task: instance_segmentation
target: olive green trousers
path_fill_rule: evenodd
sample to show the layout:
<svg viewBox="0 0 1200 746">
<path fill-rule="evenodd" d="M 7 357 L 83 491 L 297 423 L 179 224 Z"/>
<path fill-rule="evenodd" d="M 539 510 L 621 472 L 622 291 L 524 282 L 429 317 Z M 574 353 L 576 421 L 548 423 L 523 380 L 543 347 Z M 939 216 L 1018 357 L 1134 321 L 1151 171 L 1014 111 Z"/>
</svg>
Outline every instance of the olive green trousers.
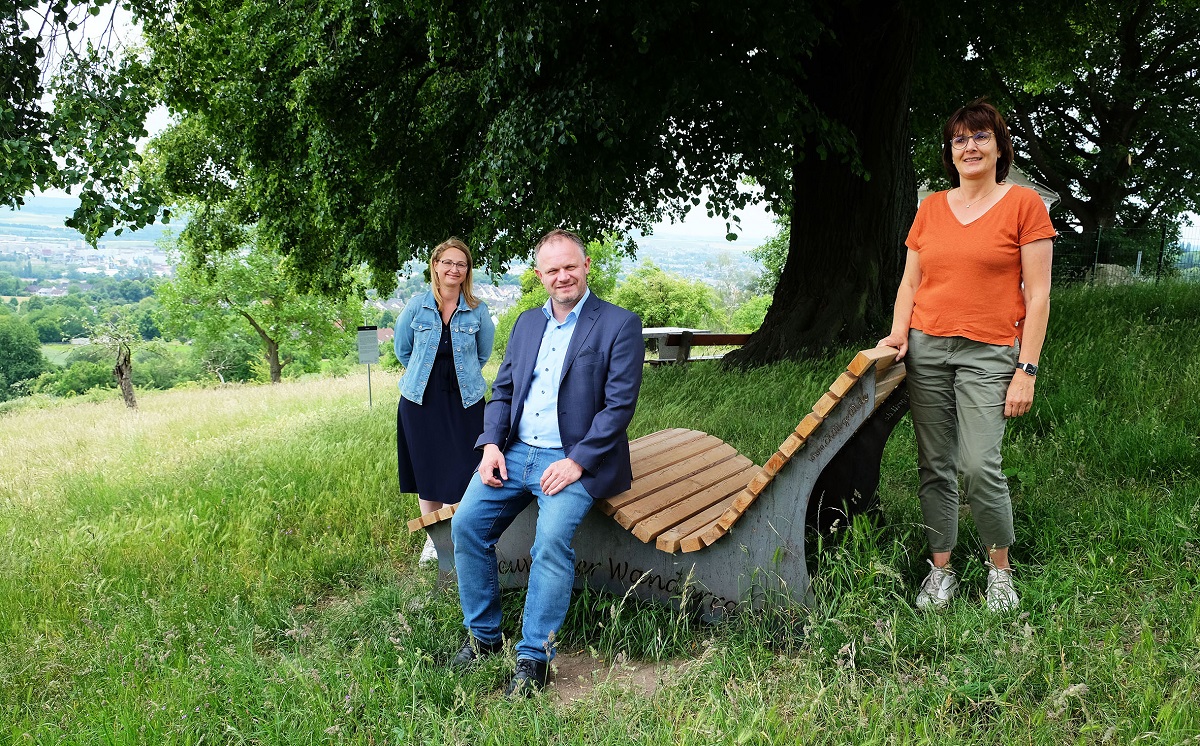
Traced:
<svg viewBox="0 0 1200 746">
<path fill-rule="evenodd" d="M 919 497 L 931 552 L 951 552 L 957 544 L 960 500 L 959 473 L 977 532 L 986 548 L 1009 547 L 1014 541 L 1012 507 L 1007 482 L 1001 468 L 1001 445 L 1006 426 L 1005 401 L 1019 355 L 1018 346 L 991 345 L 961 337 L 936 337 L 914 329 L 909 333 L 909 349 L 905 359 L 910 406 L 918 449 Z"/>
</svg>

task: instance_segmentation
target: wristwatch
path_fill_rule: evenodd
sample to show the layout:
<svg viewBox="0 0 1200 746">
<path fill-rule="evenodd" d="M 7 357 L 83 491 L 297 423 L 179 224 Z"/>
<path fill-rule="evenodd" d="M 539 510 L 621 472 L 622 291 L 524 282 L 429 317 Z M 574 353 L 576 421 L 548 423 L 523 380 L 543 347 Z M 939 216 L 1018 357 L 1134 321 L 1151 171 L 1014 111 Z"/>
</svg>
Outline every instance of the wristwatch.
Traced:
<svg viewBox="0 0 1200 746">
<path fill-rule="evenodd" d="M 1038 366 L 1031 363 L 1017 363 L 1015 367 L 1032 377 L 1036 377 L 1038 372 Z"/>
</svg>

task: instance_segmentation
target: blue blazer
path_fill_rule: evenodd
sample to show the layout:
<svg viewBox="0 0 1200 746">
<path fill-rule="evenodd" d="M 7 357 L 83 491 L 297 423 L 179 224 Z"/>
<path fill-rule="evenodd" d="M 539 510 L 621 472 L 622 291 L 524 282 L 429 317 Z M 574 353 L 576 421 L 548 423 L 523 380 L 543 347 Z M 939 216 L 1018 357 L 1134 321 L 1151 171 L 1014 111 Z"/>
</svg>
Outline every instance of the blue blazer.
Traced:
<svg viewBox="0 0 1200 746">
<path fill-rule="evenodd" d="M 580 311 L 566 355 L 560 386 L 558 418 L 564 453 L 584 469 L 581 482 L 594 499 L 612 497 L 630 488 L 632 479 L 627 429 L 634 413 L 641 382 L 644 357 L 641 320 L 636 314 L 590 295 Z M 491 442 L 506 451 L 514 441 L 547 320 L 540 307 L 521 313 L 512 330 L 506 353 L 493 384 L 491 401 L 486 405 L 484 431 L 475 444 L 478 449 Z"/>
</svg>

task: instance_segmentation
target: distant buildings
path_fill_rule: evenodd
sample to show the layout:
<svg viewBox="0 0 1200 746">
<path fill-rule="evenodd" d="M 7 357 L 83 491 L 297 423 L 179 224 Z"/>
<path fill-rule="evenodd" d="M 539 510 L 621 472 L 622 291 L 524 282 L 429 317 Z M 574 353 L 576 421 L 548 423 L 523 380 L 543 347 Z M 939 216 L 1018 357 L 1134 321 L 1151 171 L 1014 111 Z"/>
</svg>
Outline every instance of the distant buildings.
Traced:
<svg viewBox="0 0 1200 746">
<path fill-rule="evenodd" d="M 47 268 L 57 269 L 64 276 L 79 275 L 83 276 L 96 275 L 115 276 L 123 271 L 161 277 L 173 276 L 173 272 L 164 253 L 154 244 L 142 242 L 125 245 L 101 244 L 94 249 L 82 241 L 43 239 L 0 234 L 0 262 L 16 263 L 18 267 L 27 267 L 32 273 Z"/>
</svg>

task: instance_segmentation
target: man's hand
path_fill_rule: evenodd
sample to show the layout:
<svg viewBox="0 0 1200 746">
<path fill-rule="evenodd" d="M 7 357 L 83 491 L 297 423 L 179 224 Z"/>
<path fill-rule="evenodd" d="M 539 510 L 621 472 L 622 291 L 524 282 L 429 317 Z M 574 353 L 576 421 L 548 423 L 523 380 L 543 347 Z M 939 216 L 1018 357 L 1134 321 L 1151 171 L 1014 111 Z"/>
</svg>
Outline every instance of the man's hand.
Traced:
<svg viewBox="0 0 1200 746">
<path fill-rule="evenodd" d="M 553 496 L 571 484 L 577 481 L 583 475 L 583 468 L 578 464 L 569 458 L 564 458 L 549 465 L 541 477 L 540 484 L 542 491 L 548 496 Z"/>
<path fill-rule="evenodd" d="M 1017 369 L 1007 391 L 1004 414 L 1006 418 L 1020 417 L 1030 411 L 1034 395 L 1035 378 Z"/>
<path fill-rule="evenodd" d="M 478 470 L 482 481 L 486 486 L 500 487 L 507 478 L 506 462 L 503 452 L 494 444 L 485 444 L 483 454 Z M 498 470 L 499 478 L 495 477 Z"/>
</svg>

